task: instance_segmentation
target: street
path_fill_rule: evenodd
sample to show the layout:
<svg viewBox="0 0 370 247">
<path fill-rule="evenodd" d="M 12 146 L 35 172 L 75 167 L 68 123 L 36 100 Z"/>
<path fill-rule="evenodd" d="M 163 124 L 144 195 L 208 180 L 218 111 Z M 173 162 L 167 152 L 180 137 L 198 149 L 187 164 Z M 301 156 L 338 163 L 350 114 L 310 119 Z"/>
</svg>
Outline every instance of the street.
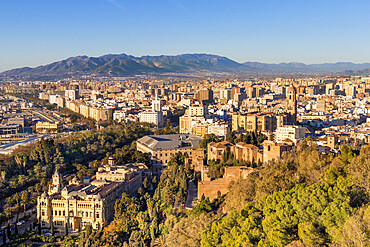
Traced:
<svg viewBox="0 0 370 247">
<path fill-rule="evenodd" d="M 29 229 L 31 224 L 36 220 L 36 216 L 35 214 L 31 214 L 31 217 L 28 219 L 24 221 L 27 221 L 23 224 L 19 226 L 18 225 L 18 230 L 19 234 L 22 234 Z M 14 224 L 16 219 L 16 218 L 15 217 L 11 220 Z M 0 237 L 0 241 L 3 245 L 3 239 L 4 238 Z M 14 234 L 14 229 L 11 230 L 12 234 Z M 1 228 L 3 229 L 2 230 L 6 228 L 6 226 Z M 7 242 L 9 242 L 9 240 L 7 237 Z M 28 211 L 32 212 L 32 209 Z"/>
<path fill-rule="evenodd" d="M 192 209 L 193 207 L 193 201 L 197 196 L 197 189 L 193 181 L 191 179 L 188 184 L 188 192 L 186 201 L 185 206 L 188 209 Z"/>
</svg>

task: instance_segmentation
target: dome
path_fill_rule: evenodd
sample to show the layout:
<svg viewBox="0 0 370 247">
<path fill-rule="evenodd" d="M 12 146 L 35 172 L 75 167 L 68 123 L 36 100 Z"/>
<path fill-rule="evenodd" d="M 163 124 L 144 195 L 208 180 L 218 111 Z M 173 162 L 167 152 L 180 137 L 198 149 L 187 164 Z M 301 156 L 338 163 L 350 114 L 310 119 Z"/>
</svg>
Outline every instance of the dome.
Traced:
<svg viewBox="0 0 370 247">
<path fill-rule="evenodd" d="M 48 195 L 47 192 L 43 192 L 41 195 L 42 200 L 43 199 L 47 199 Z"/>
</svg>

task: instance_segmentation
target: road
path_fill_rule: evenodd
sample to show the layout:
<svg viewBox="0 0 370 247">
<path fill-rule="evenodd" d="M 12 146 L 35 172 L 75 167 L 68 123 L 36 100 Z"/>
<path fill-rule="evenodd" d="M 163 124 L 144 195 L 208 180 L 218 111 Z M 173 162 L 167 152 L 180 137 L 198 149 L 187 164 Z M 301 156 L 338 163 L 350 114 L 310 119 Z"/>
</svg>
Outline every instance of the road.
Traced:
<svg viewBox="0 0 370 247">
<path fill-rule="evenodd" d="M 26 145 L 30 143 L 33 143 L 42 138 L 44 138 L 50 136 L 49 134 L 45 134 L 40 136 L 29 138 L 27 139 L 22 141 L 10 143 L 2 145 L 0 145 L 0 153 L 7 153 L 12 151 L 16 148 L 21 145 Z"/>
<path fill-rule="evenodd" d="M 194 208 L 193 207 L 193 202 L 196 197 L 197 199 L 197 189 L 193 181 L 191 179 L 188 184 L 188 192 L 186 201 L 185 206 L 185 208 L 190 209 Z"/>
<path fill-rule="evenodd" d="M 35 221 L 36 221 L 36 215 L 34 214 L 32 214 L 30 218 L 23 224 L 19 226 L 18 227 L 18 232 L 19 234 L 23 234 L 25 231 L 29 230 L 31 224 Z M 10 221 L 14 223 L 17 220 L 14 218 Z M 1 235 L 0 240 L 0 241 L 3 245 L 3 239 Z M 14 234 L 14 230 L 15 229 L 11 230 L 11 233 Z M 9 240 L 7 237 L 7 242 L 9 242 Z M 2 229 L 4 229 L 3 226 Z"/>
<path fill-rule="evenodd" d="M 11 219 L 9 220 L 10 224 L 12 224 L 16 223 L 17 217 L 15 216 Z M 26 215 L 30 215 L 35 208 L 30 209 L 26 210 L 26 214 L 25 212 Z M 6 222 L 1 225 L 1 229 L 5 228 L 8 224 L 8 221 Z M 20 212 L 18 218 L 20 219 L 24 217 L 24 213 L 22 212 Z"/>
</svg>

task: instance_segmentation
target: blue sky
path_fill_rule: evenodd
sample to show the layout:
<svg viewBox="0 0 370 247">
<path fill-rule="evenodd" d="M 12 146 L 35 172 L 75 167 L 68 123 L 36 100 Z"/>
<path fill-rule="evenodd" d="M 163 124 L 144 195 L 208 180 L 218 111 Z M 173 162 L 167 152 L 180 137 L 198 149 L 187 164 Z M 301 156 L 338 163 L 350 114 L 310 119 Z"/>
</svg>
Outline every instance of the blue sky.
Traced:
<svg viewBox="0 0 370 247">
<path fill-rule="evenodd" d="M 16 67 L 40 65 L 78 55 L 98 56 L 110 53 L 124 53 L 137 56 L 146 55 L 172 55 L 186 53 L 208 53 L 226 56 L 239 62 L 253 61 L 266 62 L 296 62 L 315 63 L 345 61 L 359 62 L 370 62 L 370 1 L 325 0 L 189 0 L 0 0 L 0 71 Z"/>
</svg>

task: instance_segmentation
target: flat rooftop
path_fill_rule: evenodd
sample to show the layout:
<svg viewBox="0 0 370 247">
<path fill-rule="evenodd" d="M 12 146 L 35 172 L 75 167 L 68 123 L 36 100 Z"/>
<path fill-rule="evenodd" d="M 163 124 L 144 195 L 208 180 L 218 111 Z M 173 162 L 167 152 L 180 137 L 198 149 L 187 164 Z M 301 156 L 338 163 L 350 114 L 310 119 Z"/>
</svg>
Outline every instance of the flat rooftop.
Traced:
<svg viewBox="0 0 370 247">
<path fill-rule="evenodd" d="M 169 135 L 151 135 L 145 136 L 137 140 L 137 142 L 153 150 L 166 150 L 186 148 L 197 148 L 199 147 L 199 143 L 201 142 L 203 138 L 195 135 L 189 134 L 171 134 Z"/>
</svg>

